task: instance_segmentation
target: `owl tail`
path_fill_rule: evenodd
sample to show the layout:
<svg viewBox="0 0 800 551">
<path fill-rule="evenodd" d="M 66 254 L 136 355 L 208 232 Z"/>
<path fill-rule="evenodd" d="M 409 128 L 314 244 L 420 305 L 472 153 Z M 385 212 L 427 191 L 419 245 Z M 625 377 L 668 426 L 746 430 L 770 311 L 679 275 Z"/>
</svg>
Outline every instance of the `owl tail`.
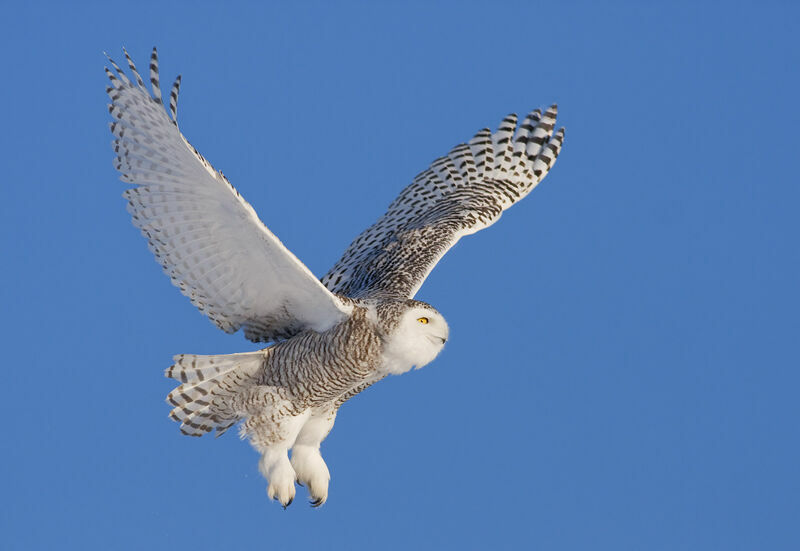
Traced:
<svg viewBox="0 0 800 551">
<path fill-rule="evenodd" d="M 174 407 L 170 413 L 170 417 L 181 424 L 180 429 L 182 433 L 192 436 L 201 436 L 216 428 L 217 436 L 221 435 L 243 417 L 235 411 L 234 398 L 242 391 L 257 383 L 258 376 L 263 372 L 266 350 L 226 355 L 205 356 L 184 354 L 173 356 L 174 364 L 165 371 L 165 376 L 177 380 L 182 383 L 167 396 L 167 402 Z"/>
</svg>

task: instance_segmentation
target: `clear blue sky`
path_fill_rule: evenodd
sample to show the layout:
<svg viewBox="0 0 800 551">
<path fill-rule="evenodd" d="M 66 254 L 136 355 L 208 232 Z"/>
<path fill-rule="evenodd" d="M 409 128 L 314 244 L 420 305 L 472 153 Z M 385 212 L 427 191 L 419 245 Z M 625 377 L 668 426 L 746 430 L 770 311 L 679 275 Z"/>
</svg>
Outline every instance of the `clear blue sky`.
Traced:
<svg viewBox="0 0 800 551">
<path fill-rule="evenodd" d="M 787 550 L 800 548 L 800 425 L 798 351 L 798 169 L 800 9 L 779 3 L 582 3 L 379 3 L 216 6 L 209 3 L 51 3 L 24 7 L 20 1 L 3 9 L 0 139 L 3 173 L 2 227 L 3 445 L 0 460 L 0 547 L 7 549 L 432 549 Z M 183 73 L 179 113 L 185 135 L 237 186 L 272 230 L 319 276 L 324 273 L 354 236 L 379 216 L 397 192 L 436 157 L 508 114 L 558 102 L 568 137 L 561 157 L 546 181 L 491 229 L 461 241 L 436 268 L 418 297 L 435 305 L 449 320 L 452 338 L 438 361 L 422 370 L 384 381 L 345 405 L 323 451 L 333 476 L 329 502 L 319 511 L 306 506 L 304 489 L 287 512 L 267 500 L 255 452 L 232 434 L 218 440 L 185 438 L 168 418 L 164 397 L 173 385 L 161 375 L 175 353 L 229 353 L 256 348 L 241 336 L 220 333 L 168 283 L 128 219 L 109 146 L 102 50 L 118 57 L 124 45 L 143 67 L 153 44 L 161 53 L 162 81 Z"/>
</svg>

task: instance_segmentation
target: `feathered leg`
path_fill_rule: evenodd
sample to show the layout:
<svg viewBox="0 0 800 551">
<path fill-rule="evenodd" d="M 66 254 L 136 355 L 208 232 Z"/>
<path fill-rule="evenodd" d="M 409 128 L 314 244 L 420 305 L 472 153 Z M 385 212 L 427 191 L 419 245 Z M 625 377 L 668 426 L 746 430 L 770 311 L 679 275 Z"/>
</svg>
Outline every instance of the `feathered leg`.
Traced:
<svg viewBox="0 0 800 551">
<path fill-rule="evenodd" d="M 313 507 L 318 507 L 327 501 L 330 473 L 320 453 L 320 444 L 331 430 L 335 420 L 336 410 L 327 410 L 311 416 L 306 422 L 299 433 L 292 449 L 291 464 L 296 473 L 297 481 L 308 488 L 310 496 L 310 502 Z"/>
<path fill-rule="evenodd" d="M 259 470 L 268 482 L 267 494 L 270 499 L 277 499 L 285 509 L 291 504 L 295 496 L 295 485 L 296 475 L 288 457 L 288 451 L 295 442 L 300 431 L 310 416 L 310 409 L 297 416 L 280 416 L 281 404 L 277 403 L 275 408 L 269 408 L 266 413 L 249 417 L 242 426 L 242 435 L 248 436 L 252 444 L 262 455 L 259 464 Z"/>
</svg>

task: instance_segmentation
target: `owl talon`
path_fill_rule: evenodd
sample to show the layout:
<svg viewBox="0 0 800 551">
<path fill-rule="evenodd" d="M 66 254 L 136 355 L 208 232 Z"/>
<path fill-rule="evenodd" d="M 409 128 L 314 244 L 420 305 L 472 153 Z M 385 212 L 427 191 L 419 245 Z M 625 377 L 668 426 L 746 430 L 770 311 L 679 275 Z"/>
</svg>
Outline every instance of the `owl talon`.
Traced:
<svg viewBox="0 0 800 551">
<path fill-rule="evenodd" d="M 310 506 L 313 508 L 317 508 L 321 506 L 325 501 L 321 496 L 317 498 L 309 501 Z"/>
</svg>

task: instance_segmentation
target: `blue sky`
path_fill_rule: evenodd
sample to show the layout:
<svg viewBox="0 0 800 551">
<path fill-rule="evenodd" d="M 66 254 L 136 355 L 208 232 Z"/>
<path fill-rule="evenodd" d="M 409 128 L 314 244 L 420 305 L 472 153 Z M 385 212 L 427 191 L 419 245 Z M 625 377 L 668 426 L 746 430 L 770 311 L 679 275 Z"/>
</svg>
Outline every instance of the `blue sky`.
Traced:
<svg viewBox="0 0 800 551">
<path fill-rule="evenodd" d="M 798 78 L 800 9 L 787 3 L 486 3 L 241 4 L 225 8 L 209 3 L 117 3 L 8 5 L 0 45 L 5 78 L 0 88 L 4 189 L 2 204 L 4 379 L 0 538 L 3 549 L 485 548 L 564 549 L 797 549 L 800 488 L 798 333 Z M 561 158 L 543 184 L 492 228 L 462 241 L 443 259 L 417 296 L 439 308 L 451 325 L 451 340 L 435 364 L 382 382 L 345 405 L 322 451 L 333 475 L 329 502 L 319 511 L 305 506 L 303 489 L 287 512 L 267 500 L 255 452 L 232 434 L 218 440 L 184 438 L 168 417 L 164 397 L 173 385 L 161 375 L 174 353 L 227 353 L 255 349 L 241 336 L 220 333 L 168 282 L 128 219 L 109 146 L 102 50 L 119 57 L 123 45 L 143 67 L 153 44 L 159 47 L 163 82 L 183 74 L 179 113 L 183 133 L 233 182 L 274 232 L 318 275 L 325 273 L 353 237 L 380 215 L 399 190 L 434 159 L 484 126 L 496 126 L 504 115 L 558 102 L 568 137 Z"/>
</svg>

